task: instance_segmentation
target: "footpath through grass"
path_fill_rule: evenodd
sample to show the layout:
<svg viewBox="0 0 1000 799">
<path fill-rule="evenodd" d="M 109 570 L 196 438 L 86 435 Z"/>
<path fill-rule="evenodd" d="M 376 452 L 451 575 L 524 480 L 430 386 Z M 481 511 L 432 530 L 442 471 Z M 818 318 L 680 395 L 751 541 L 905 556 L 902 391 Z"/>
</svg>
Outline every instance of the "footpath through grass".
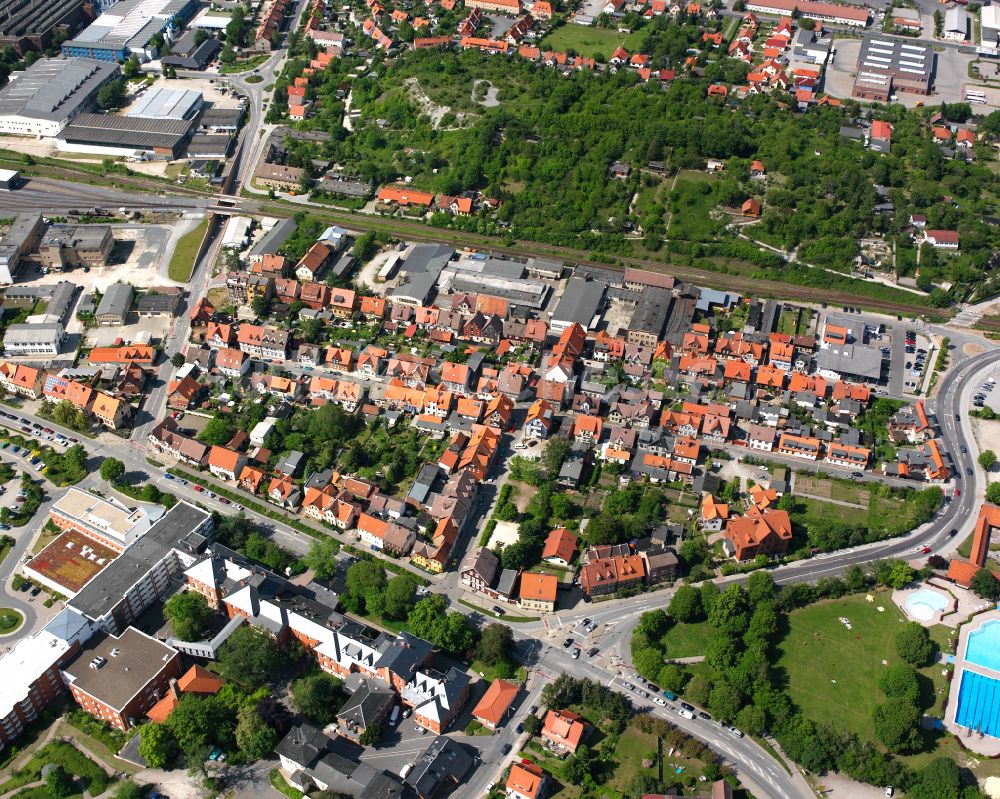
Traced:
<svg viewBox="0 0 1000 799">
<path fill-rule="evenodd" d="M 180 238 L 172 255 L 168 268 L 168 275 L 170 279 L 181 283 L 189 281 L 195 264 L 195 259 L 208 228 L 209 221 L 207 217 L 200 222 L 196 228 Z"/>
</svg>

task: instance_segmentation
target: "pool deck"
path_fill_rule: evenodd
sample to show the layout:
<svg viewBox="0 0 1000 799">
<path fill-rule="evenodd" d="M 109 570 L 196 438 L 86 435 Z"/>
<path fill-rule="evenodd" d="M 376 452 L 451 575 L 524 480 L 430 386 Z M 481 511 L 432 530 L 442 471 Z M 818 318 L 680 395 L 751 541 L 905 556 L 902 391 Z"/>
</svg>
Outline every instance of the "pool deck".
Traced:
<svg viewBox="0 0 1000 799">
<path fill-rule="evenodd" d="M 976 753 L 992 757 L 1000 756 L 1000 738 L 995 738 L 989 735 L 981 735 L 955 723 L 955 718 L 958 710 L 959 688 L 961 684 L 963 672 L 967 670 L 1000 681 L 1000 672 L 966 661 L 965 654 L 969 635 L 977 630 L 987 621 L 1000 621 L 1000 610 L 990 610 L 977 616 L 961 629 L 946 711 L 944 724 L 947 729 L 958 738 L 964 747 Z"/>
<path fill-rule="evenodd" d="M 925 627 L 931 627 L 939 623 L 952 629 L 956 628 L 972 615 L 989 607 L 990 603 L 986 602 L 972 592 L 942 579 L 934 577 L 908 588 L 892 591 L 892 599 L 909 620 L 915 621 Z M 906 605 L 906 599 L 911 595 L 924 589 L 930 589 L 946 595 L 951 601 L 951 607 L 943 612 L 937 612 L 930 620 L 918 619 L 910 614 Z"/>
</svg>

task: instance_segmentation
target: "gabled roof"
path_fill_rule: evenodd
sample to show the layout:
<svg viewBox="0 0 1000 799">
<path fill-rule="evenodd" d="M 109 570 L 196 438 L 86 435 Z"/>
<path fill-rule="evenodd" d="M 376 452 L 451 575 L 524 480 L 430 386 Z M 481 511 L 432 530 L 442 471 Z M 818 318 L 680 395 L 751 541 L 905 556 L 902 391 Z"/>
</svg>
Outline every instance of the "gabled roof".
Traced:
<svg viewBox="0 0 1000 799">
<path fill-rule="evenodd" d="M 564 527 L 553 529 L 546 538 L 542 554 L 542 559 L 557 558 L 569 563 L 578 544 L 577 536 Z"/>
<path fill-rule="evenodd" d="M 519 692 L 519 686 L 501 679 L 496 679 L 489 687 L 483 697 L 473 710 L 472 714 L 475 718 L 480 719 L 494 726 L 498 725 L 501 721 Z"/>
</svg>

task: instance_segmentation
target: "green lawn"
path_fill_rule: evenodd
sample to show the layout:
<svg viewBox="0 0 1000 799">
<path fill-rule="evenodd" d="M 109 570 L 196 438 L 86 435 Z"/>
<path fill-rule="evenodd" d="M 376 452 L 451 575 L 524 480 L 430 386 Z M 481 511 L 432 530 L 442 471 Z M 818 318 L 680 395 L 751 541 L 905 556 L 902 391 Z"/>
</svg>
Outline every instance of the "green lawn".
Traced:
<svg viewBox="0 0 1000 799">
<path fill-rule="evenodd" d="M 704 655 L 707 643 L 712 633 L 710 625 L 706 621 L 690 624 L 677 623 L 661 639 L 668 658 L 683 658 Z"/>
<path fill-rule="evenodd" d="M 5 607 L 0 607 L 0 634 L 8 634 L 19 628 L 24 623 L 24 617 L 20 612 L 14 609 Z"/>
<path fill-rule="evenodd" d="M 835 499 L 868 506 L 866 508 L 854 507 L 801 496 L 796 496 L 796 510 L 791 514 L 793 523 L 807 530 L 814 521 L 827 522 L 832 519 L 850 525 L 866 527 L 874 533 L 876 538 L 890 537 L 907 531 L 916 526 L 916 513 L 913 505 L 899 498 L 883 497 L 859 487 L 857 491 L 851 486 L 832 483 L 828 488 Z M 821 487 L 823 481 L 817 481 Z"/>
<path fill-rule="evenodd" d="M 562 52 L 572 50 L 585 57 L 603 56 L 605 60 L 610 58 L 619 45 L 631 52 L 636 49 L 647 36 L 641 31 L 625 34 L 612 29 L 572 24 L 566 24 L 544 37 L 539 45 L 542 50 L 553 50 Z"/>
<path fill-rule="evenodd" d="M 690 177 L 679 178 L 669 195 L 668 208 L 671 214 L 668 236 L 689 241 L 713 241 L 722 224 L 712 219 L 709 214 L 717 204 L 711 189 L 711 177 L 706 173 L 698 173 L 698 180 Z"/>
<path fill-rule="evenodd" d="M 788 633 L 778 646 L 777 668 L 784 671 L 787 677 L 787 693 L 809 718 L 817 722 L 831 722 L 868 740 L 875 740 L 871 720 L 873 708 L 885 700 L 876 684 L 885 667 L 883 659 L 891 666 L 899 662 L 894 646 L 894 635 L 900 628 L 903 615 L 893 602 L 888 592 L 877 594 L 873 603 L 866 602 L 863 595 L 822 602 L 794 611 L 788 618 Z M 940 699 L 931 688 L 943 683 L 939 666 L 920 670 L 926 678 L 925 709 L 939 713 Z M 842 616 L 849 619 L 853 629 L 849 630 L 837 619 Z M 943 641 L 944 630 L 936 628 L 932 631 L 936 639 Z"/>
<path fill-rule="evenodd" d="M 194 267 L 197 254 L 208 227 L 208 219 L 204 219 L 194 230 L 181 237 L 176 246 L 168 267 L 168 275 L 170 279 L 179 282 L 187 282 L 190 278 Z"/>
<path fill-rule="evenodd" d="M 24 767 L 12 773 L 7 780 L 0 784 L 0 794 L 6 793 L 20 787 L 39 780 L 42 767 L 49 762 L 63 766 L 68 773 L 85 783 L 91 795 L 96 796 L 106 791 L 109 780 L 106 771 L 69 743 L 61 741 L 53 741 L 37 751 Z M 39 797 L 53 796 L 44 788 L 42 792 L 36 791 L 33 795 Z"/>
</svg>

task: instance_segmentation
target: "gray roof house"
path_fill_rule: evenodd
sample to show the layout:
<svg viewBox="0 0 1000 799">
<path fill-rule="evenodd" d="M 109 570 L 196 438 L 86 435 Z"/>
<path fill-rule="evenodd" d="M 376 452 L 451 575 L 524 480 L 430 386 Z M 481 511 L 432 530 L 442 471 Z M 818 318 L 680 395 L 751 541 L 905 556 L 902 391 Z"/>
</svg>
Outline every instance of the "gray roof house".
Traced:
<svg viewBox="0 0 1000 799">
<path fill-rule="evenodd" d="M 119 282 L 110 286 L 104 294 L 97 309 L 96 319 L 100 325 L 123 325 L 131 307 L 134 295 L 134 291 L 131 285 Z"/>
</svg>

